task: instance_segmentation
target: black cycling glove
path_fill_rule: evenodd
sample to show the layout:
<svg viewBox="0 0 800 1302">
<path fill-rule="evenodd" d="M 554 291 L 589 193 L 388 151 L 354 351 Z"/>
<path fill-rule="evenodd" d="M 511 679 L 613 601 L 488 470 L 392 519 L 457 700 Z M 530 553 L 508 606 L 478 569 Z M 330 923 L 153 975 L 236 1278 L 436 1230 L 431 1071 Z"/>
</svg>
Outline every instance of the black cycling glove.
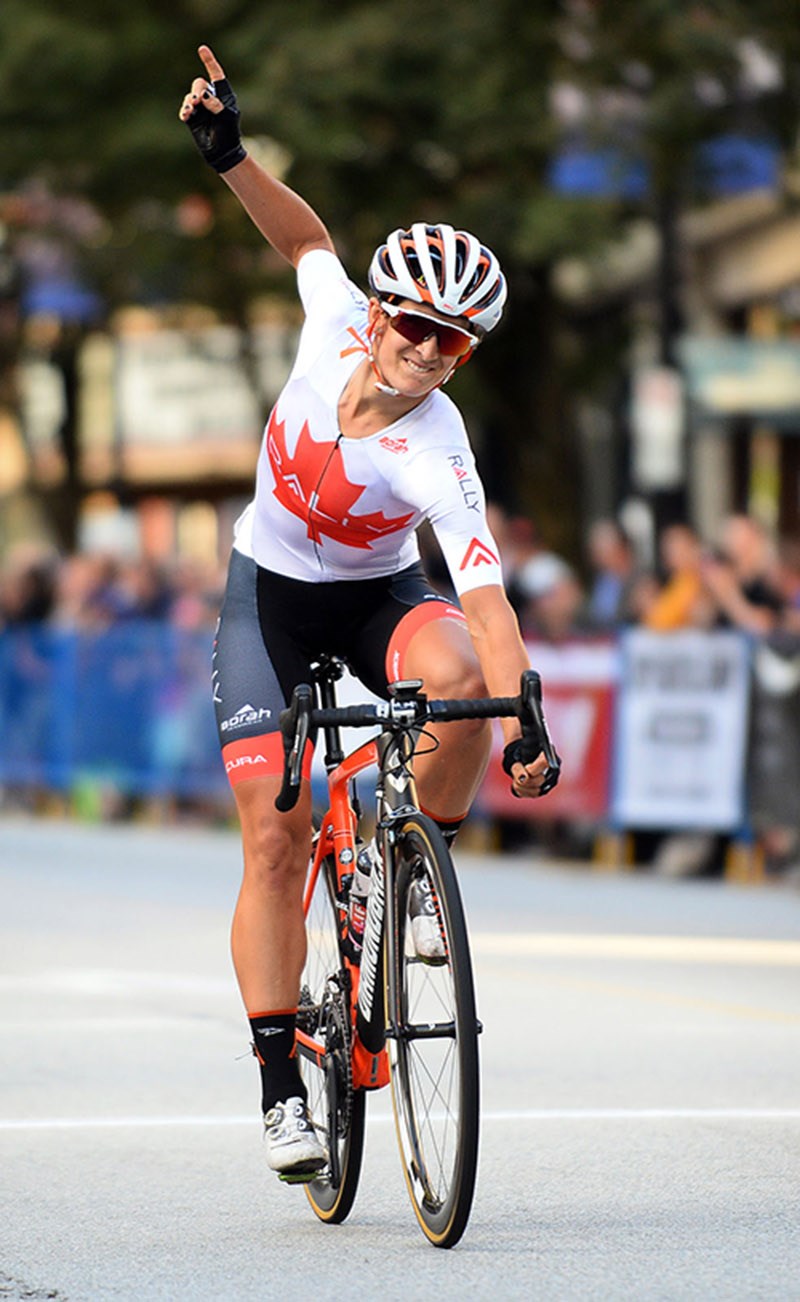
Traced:
<svg viewBox="0 0 800 1302">
<path fill-rule="evenodd" d="M 187 123 L 197 146 L 207 163 L 220 174 L 226 172 L 243 160 L 248 155 L 241 142 L 240 129 L 240 113 L 236 97 L 226 77 L 215 83 L 215 95 L 223 104 L 222 112 L 216 114 L 207 109 L 202 103 L 198 104 Z"/>
<path fill-rule="evenodd" d="M 513 777 L 512 769 L 515 763 L 525 764 L 530 763 L 537 758 L 542 749 L 536 742 L 528 739 L 518 738 L 506 745 L 503 752 L 502 766 L 508 777 Z M 561 767 L 561 759 L 556 755 L 557 764 L 549 766 L 545 771 L 544 781 L 537 794 L 542 795 L 546 794 L 554 788 L 559 779 Z"/>
</svg>

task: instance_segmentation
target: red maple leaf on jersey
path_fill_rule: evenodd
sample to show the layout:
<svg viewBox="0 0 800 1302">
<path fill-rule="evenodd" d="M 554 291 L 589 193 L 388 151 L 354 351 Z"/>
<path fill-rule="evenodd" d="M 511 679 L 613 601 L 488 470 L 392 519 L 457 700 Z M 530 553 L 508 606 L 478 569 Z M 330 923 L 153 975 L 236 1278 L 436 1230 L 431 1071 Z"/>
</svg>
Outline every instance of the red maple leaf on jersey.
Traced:
<svg viewBox="0 0 800 1302">
<path fill-rule="evenodd" d="M 366 486 L 351 483 L 345 475 L 341 450 L 336 441 L 320 443 L 312 440 L 307 422 L 303 424 L 294 454 L 290 457 L 286 443 L 285 421 L 280 423 L 273 409 L 266 433 L 266 447 L 275 482 L 274 495 L 283 506 L 307 524 L 307 537 L 318 543 L 323 534 L 345 545 L 368 550 L 375 539 L 403 529 L 413 517 L 414 511 L 399 517 L 386 517 L 381 511 L 353 515 L 350 510 Z"/>
</svg>

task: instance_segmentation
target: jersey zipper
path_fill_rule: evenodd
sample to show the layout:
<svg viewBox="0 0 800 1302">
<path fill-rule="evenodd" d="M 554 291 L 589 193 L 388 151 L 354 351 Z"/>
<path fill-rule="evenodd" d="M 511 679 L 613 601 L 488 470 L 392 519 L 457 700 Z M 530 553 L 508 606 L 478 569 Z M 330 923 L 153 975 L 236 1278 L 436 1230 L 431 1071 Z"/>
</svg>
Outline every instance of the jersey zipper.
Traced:
<svg viewBox="0 0 800 1302">
<path fill-rule="evenodd" d="M 309 499 L 307 515 L 307 524 L 316 559 L 321 571 L 325 573 L 325 567 L 318 540 L 319 532 L 317 528 L 312 522 L 312 513 L 316 507 L 323 482 L 333 458 L 339 448 L 340 443 L 344 436 L 340 430 L 337 436 L 329 454 L 321 471 L 316 485 Z"/>
</svg>

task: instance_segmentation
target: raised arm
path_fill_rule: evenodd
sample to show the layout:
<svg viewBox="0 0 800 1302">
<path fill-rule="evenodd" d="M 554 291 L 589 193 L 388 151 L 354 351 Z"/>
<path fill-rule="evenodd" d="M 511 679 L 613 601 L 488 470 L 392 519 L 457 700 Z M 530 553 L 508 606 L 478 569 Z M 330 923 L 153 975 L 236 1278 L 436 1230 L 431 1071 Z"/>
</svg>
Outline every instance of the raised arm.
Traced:
<svg viewBox="0 0 800 1302">
<path fill-rule="evenodd" d="M 206 71 L 206 78 L 195 78 L 179 109 L 179 119 L 187 124 L 203 157 L 221 175 L 261 233 L 274 249 L 295 267 L 306 252 L 319 248 L 334 251 L 333 242 L 321 219 L 305 201 L 287 186 L 269 174 L 244 148 L 241 141 L 237 101 L 218 60 L 208 45 L 201 45 L 197 51 Z"/>
</svg>

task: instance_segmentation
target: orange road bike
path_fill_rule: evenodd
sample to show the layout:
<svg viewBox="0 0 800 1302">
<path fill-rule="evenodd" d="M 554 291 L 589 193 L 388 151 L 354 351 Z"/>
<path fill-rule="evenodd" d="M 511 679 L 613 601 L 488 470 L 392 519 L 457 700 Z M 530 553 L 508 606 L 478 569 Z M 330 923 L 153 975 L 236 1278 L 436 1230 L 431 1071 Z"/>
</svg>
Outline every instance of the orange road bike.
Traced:
<svg viewBox="0 0 800 1302">
<path fill-rule="evenodd" d="M 543 750 L 554 776 L 560 765 L 542 716 L 540 677 L 533 671 L 523 673 L 519 697 L 466 700 L 427 700 L 420 681 L 393 683 L 387 703 L 337 707 L 335 684 L 345 671 L 342 661 L 326 656 L 314 668 L 314 686 L 299 685 L 281 719 L 286 759 L 283 787 L 275 804 L 289 810 L 297 800 L 302 759 L 310 733 L 322 728 L 330 805 L 315 833 L 304 898 L 308 947 L 297 1019 L 297 1049 L 313 1121 L 328 1151 L 328 1165 L 304 1188 L 313 1209 L 322 1222 L 341 1223 L 353 1207 L 362 1160 L 367 1092 L 390 1083 L 397 1136 L 409 1195 L 422 1231 L 434 1246 L 449 1248 L 460 1240 L 469 1218 L 476 1179 L 479 1136 L 479 1032 L 468 934 L 458 883 L 448 848 L 438 826 L 419 809 L 413 772 L 413 754 L 434 738 L 425 731 L 427 723 L 517 715 L 533 756 Z M 375 845 L 360 964 L 351 959 L 346 941 L 350 884 L 360 846 L 356 775 L 377 764 Z M 412 940 L 408 900 L 415 883 L 426 877 L 432 890 L 444 954 L 434 963 L 418 958 Z M 379 733 L 346 756 L 342 750 L 341 727 L 379 727 Z"/>
</svg>

